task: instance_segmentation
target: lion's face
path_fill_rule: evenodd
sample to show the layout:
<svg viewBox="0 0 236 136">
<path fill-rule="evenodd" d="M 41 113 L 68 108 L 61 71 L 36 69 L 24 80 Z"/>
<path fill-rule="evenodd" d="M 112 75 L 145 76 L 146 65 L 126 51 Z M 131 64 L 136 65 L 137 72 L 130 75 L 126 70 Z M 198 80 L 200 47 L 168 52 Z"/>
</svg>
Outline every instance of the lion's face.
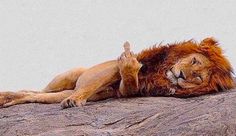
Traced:
<svg viewBox="0 0 236 136">
<path fill-rule="evenodd" d="M 167 72 L 166 74 L 168 79 L 170 80 L 172 84 L 182 88 L 194 88 L 201 87 L 205 85 L 206 82 L 207 84 L 211 73 L 209 69 L 212 65 L 208 58 L 203 55 L 198 53 L 194 53 L 182 58 L 175 63 Z"/>
</svg>

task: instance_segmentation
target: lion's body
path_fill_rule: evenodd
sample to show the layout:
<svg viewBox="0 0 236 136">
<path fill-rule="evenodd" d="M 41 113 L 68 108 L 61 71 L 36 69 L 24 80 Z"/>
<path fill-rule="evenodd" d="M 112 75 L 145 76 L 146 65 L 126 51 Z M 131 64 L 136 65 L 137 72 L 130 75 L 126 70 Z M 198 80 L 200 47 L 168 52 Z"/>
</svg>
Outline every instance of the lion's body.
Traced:
<svg viewBox="0 0 236 136">
<path fill-rule="evenodd" d="M 38 93 L 28 92 L 20 92 L 14 93 L 10 92 L 0 93 L 0 105 L 6 107 L 17 104 L 29 102 L 52 103 L 62 102 L 62 107 L 66 108 L 76 106 L 83 104 L 87 101 L 95 101 L 113 97 L 151 96 L 169 96 L 184 97 L 195 96 L 212 93 L 233 88 L 235 86 L 231 75 L 232 69 L 229 62 L 227 60 L 222 54 L 221 50 L 213 39 L 208 38 L 199 44 L 192 41 L 163 46 L 155 46 L 149 49 L 144 50 L 139 54 L 131 56 L 126 56 L 118 60 L 114 60 L 99 64 L 87 69 L 85 68 L 77 68 L 59 75 L 53 79 L 43 91 Z M 203 62 L 201 64 L 192 66 L 187 65 L 188 58 L 192 59 L 193 58 Z M 196 78 L 189 75 L 193 73 L 188 69 L 194 69 L 202 75 Z M 176 71 L 184 74 L 181 79 L 175 76 Z M 170 69 L 173 69 L 171 78 L 168 76 Z M 175 78 L 178 85 L 173 84 L 172 78 Z M 179 82 L 185 79 L 185 82 Z M 142 67 L 139 66 L 141 62 Z"/>
</svg>

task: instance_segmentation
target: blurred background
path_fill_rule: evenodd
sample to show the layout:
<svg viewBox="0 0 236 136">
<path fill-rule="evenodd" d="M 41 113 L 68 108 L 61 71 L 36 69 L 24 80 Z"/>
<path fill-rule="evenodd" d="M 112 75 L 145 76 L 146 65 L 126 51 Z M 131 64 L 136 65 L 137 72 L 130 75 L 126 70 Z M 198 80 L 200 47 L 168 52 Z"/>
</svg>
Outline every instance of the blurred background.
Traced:
<svg viewBox="0 0 236 136">
<path fill-rule="evenodd" d="M 0 5 L 0 90 L 3 91 L 9 90 L 14 91 L 21 89 L 42 89 L 55 76 L 60 73 L 75 67 L 82 66 L 88 67 L 111 59 L 116 59 L 122 52 L 122 44 L 128 40 L 132 44 L 134 52 L 138 52 L 157 43 L 171 43 L 185 40 L 194 39 L 198 42 L 206 37 L 214 37 L 218 40 L 235 69 L 236 67 L 236 51 L 235 47 L 236 39 L 236 0 L 230 0 L 225 1 L 215 0 L 183 0 L 179 1 L 169 0 L 75 0 L 1 0 Z"/>
</svg>

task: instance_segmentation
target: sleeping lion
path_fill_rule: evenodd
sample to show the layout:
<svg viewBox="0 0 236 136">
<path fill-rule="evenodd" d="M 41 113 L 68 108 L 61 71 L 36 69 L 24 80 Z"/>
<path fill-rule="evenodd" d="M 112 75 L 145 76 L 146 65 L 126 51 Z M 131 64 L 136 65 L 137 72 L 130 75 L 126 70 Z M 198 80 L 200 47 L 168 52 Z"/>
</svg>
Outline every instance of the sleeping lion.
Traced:
<svg viewBox="0 0 236 136">
<path fill-rule="evenodd" d="M 46 88 L 41 91 L 36 91 L 24 90 L 17 92 L 0 92 L 0 107 L 7 107 L 18 104 L 29 103 L 61 103 L 62 108 L 76 107 L 84 105 L 88 101 L 96 101 L 110 98 L 154 96 L 191 97 L 223 91 L 231 89 L 235 87 L 235 84 L 232 75 L 233 70 L 228 60 L 223 55 L 222 50 L 213 38 L 207 38 L 199 43 L 192 41 L 193 40 L 173 44 L 154 46 L 137 54 L 130 51 L 130 46 L 127 41 L 124 45 L 125 50 L 117 60 L 113 60 L 102 63 L 89 68 L 76 68 L 66 72 L 57 76 L 48 84 Z"/>
</svg>

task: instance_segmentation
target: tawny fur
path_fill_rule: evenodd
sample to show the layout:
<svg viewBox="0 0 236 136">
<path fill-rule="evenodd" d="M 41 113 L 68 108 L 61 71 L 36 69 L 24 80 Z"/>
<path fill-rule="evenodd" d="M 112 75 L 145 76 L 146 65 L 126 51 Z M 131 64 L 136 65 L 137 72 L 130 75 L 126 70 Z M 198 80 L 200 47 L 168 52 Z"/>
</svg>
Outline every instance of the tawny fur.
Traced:
<svg viewBox="0 0 236 136">
<path fill-rule="evenodd" d="M 197 96 L 231 89 L 235 86 L 232 75 L 233 70 L 228 60 L 223 56 L 222 51 L 215 40 L 211 38 L 206 38 L 200 44 L 191 40 L 186 42 L 179 43 L 168 45 L 153 46 L 152 48 L 144 50 L 140 53 L 136 55 L 129 50 L 129 44 L 125 43 L 126 50 L 118 60 L 109 61 L 87 69 L 83 68 L 74 69 L 60 75 L 53 79 L 43 91 L 39 92 L 32 92 L 28 91 L 12 93 L 14 92 L 8 92 L 0 93 L 0 105 L 4 107 L 30 102 L 47 103 L 57 103 L 61 102 L 63 108 L 78 106 L 84 105 L 86 101 L 95 101 L 113 97 L 151 96 L 167 96 L 184 97 Z M 182 82 L 182 88 L 179 81 L 179 85 L 174 85 L 167 76 L 167 72 L 171 69 L 175 72 L 183 71 L 186 77 L 186 81 Z M 192 65 L 185 63 L 195 57 L 201 60 L 207 59 L 206 63 L 202 63 L 201 66 L 194 66 L 194 69 L 201 73 L 201 79 L 193 76 Z M 190 82 L 201 82 L 203 83 L 195 84 Z"/>
</svg>

